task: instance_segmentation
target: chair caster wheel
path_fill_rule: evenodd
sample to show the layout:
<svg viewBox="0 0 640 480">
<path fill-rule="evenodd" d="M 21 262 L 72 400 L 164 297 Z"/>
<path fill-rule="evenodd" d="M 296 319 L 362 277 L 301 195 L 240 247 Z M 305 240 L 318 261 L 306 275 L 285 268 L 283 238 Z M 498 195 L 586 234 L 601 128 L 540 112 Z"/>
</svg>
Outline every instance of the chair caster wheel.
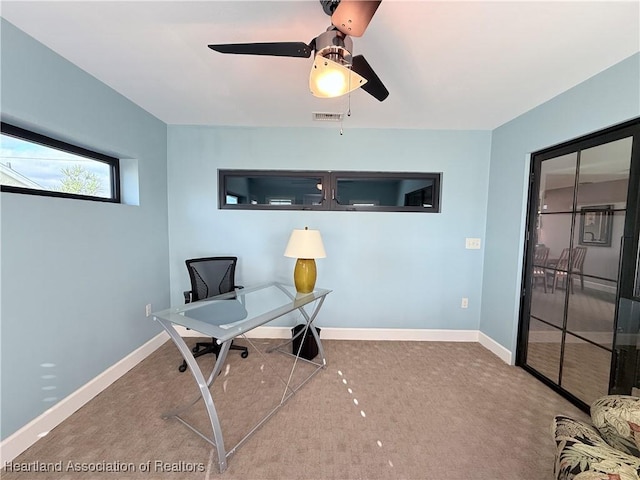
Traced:
<svg viewBox="0 0 640 480">
<path fill-rule="evenodd" d="M 180 364 L 179 371 L 181 372 L 185 372 L 187 368 L 187 365 L 183 364 L 181 366 Z"/>
<path fill-rule="evenodd" d="M 241 357 L 243 358 L 247 358 L 248 356 L 248 351 L 244 351 L 241 353 Z"/>
</svg>

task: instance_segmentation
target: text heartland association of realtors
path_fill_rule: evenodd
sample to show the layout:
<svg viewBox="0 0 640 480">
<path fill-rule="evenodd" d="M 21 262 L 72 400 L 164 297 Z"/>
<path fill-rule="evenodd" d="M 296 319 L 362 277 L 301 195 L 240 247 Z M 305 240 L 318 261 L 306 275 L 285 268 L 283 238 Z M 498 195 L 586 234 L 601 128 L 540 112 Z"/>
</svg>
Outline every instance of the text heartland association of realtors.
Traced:
<svg viewBox="0 0 640 480">
<path fill-rule="evenodd" d="M 4 468 L 6 472 L 100 472 L 115 473 L 138 472 L 173 472 L 177 473 L 198 472 L 206 472 L 206 465 L 202 463 L 186 462 L 182 461 L 176 462 L 166 462 L 158 460 L 150 461 L 138 463 L 114 461 L 92 462 L 75 462 L 71 461 L 45 462 L 38 461 L 28 462 L 6 462 Z"/>
</svg>

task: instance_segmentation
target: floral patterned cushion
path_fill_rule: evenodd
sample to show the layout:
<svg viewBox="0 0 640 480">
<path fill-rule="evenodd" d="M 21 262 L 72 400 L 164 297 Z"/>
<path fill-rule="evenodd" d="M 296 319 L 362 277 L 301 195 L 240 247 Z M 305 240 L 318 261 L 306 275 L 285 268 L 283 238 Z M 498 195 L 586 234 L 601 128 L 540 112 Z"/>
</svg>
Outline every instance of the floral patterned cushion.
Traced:
<svg viewBox="0 0 640 480">
<path fill-rule="evenodd" d="M 640 480 L 640 459 L 616 449 L 609 445 L 601 436 L 598 430 L 587 423 L 564 416 L 559 415 L 554 418 L 552 428 L 556 444 L 556 455 L 554 467 L 555 480 Z"/>
<path fill-rule="evenodd" d="M 623 452 L 640 457 L 640 398 L 636 397 L 620 395 L 609 395 L 596 400 L 591 406 L 591 415 L 592 421 L 602 437 L 609 445 Z"/>
</svg>

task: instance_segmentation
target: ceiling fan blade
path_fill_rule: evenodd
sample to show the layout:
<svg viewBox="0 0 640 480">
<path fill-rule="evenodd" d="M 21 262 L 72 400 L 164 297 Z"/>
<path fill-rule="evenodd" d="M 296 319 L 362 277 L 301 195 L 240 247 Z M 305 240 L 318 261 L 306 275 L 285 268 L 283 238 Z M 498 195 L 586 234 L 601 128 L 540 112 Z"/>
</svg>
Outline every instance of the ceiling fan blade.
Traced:
<svg viewBox="0 0 640 480">
<path fill-rule="evenodd" d="M 365 78 L 368 81 L 362 86 L 360 88 L 382 102 L 384 100 L 388 97 L 389 92 L 380 79 L 370 66 L 366 60 L 362 55 L 353 56 L 351 69 L 358 74 Z"/>
<path fill-rule="evenodd" d="M 381 0 L 341 0 L 331 17 L 332 24 L 339 30 L 346 35 L 357 37 L 362 36 L 381 2 Z"/>
<path fill-rule="evenodd" d="M 303 42 L 275 42 L 273 43 L 254 43 L 232 44 L 208 45 L 209 48 L 220 53 L 231 54 L 264 55 L 275 56 L 309 58 L 313 50 L 311 47 Z"/>
</svg>

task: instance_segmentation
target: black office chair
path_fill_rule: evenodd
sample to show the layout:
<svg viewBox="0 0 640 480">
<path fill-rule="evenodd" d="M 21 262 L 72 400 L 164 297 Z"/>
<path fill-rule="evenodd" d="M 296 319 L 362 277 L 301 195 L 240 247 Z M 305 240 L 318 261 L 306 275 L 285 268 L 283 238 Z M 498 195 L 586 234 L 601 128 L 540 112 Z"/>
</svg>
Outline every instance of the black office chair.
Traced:
<svg viewBox="0 0 640 480">
<path fill-rule="evenodd" d="M 185 303 L 189 303 L 230 292 L 243 287 L 235 285 L 235 269 L 237 262 L 237 257 L 206 257 L 186 260 L 186 265 L 189 273 L 192 289 L 184 292 Z M 210 353 L 218 355 L 221 347 L 213 337 L 211 342 L 198 342 L 193 349 L 194 357 L 198 357 Z M 241 357 L 245 359 L 248 355 L 248 347 L 231 344 L 230 349 L 242 351 Z M 184 360 L 178 371 L 184 372 L 187 368 L 187 364 Z"/>
</svg>

